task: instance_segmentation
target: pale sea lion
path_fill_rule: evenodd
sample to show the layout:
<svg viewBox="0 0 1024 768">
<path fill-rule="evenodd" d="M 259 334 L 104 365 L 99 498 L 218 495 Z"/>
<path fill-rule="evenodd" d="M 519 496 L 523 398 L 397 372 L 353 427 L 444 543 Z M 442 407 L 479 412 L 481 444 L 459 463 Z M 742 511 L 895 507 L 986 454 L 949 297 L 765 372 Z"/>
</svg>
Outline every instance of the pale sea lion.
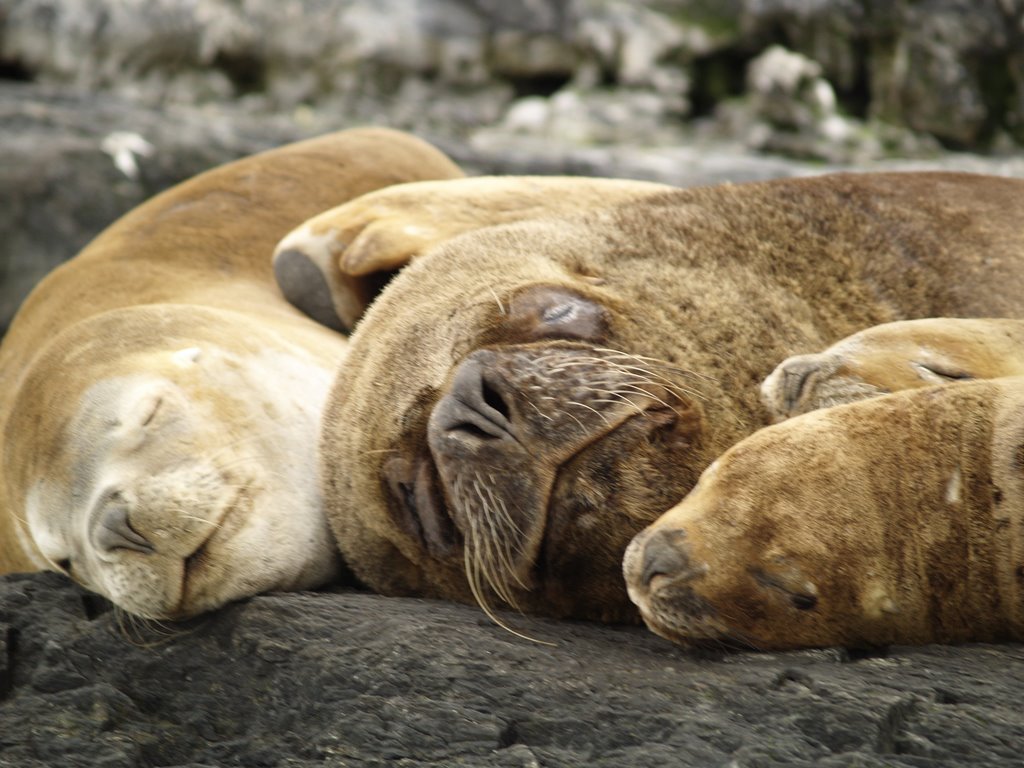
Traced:
<svg viewBox="0 0 1024 768">
<path fill-rule="evenodd" d="M 636 537 L 623 558 L 628 589 L 650 629 L 678 643 L 736 644 L 757 649 L 1024 640 L 1024 378 L 1016 377 L 917 389 L 812 412 L 756 432 L 714 462 L 688 497 Z"/>
<path fill-rule="evenodd" d="M 345 558 L 368 585 L 385 593 L 442 597 L 563 616 L 609 620 L 636 619 L 621 578 L 620 558 L 631 537 L 681 498 L 715 456 L 771 419 L 758 400 L 758 385 L 778 361 L 883 322 L 936 315 L 1019 316 L 1024 305 L 1024 181 L 956 174 L 880 174 L 832 176 L 634 195 L 634 200 L 602 207 L 588 198 L 585 213 L 476 230 L 428 250 L 385 287 L 352 336 L 352 356 L 333 386 L 325 417 L 321 448 L 328 514 Z M 363 277 L 373 277 L 373 264 L 391 270 L 408 257 L 401 232 L 427 232 L 431 221 L 456 221 L 468 206 L 472 225 L 486 223 L 491 199 L 475 179 L 434 184 L 424 219 L 407 199 L 389 208 L 388 195 L 405 195 L 401 187 L 379 192 L 370 211 L 348 205 L 326 215 L 332 229 L 346 236 L 328 240 L 330 256 L 345 268 L 347 245 L 372 232 L 352 259 Z M 286 244 L 301 253 L 303 238 L 295 235 Z M 562 186 L 558 197 L 571 201 L 575 193 Z M 502 207 L 497 221 L 517 218 Z M 510 179 L 516 195 L 530 189 Z M 590 182 L 578 179 L 581 200 Z M 419 237 L 414 252 L 431 244 Z"/>
<path fill-rule="evenodd" d="M 360 130 L 321 137 L 251 157 L 205 173 L 143 204 L 103 232 L 78 256 L 43 280 L 22 306 L 0 348 L 0 414 L 3 468 L 0 502 L 0 571 L 59 569 L 133 613 L 148 618 L 182 618 L 264 590 L 317 586 L 337 573 L 340 561 L 324 516 L 316 475 L 315 435 L 332 374 L 345 355 L 345 338 L 310 320 L 285 301 L 275 285 L 269 257 L 274 243 L 298 223 L 331 205 L 393 182 L 457 176 L 460 171 L 437 151 L 410 136 L 383 130 Z"/>
</svg>

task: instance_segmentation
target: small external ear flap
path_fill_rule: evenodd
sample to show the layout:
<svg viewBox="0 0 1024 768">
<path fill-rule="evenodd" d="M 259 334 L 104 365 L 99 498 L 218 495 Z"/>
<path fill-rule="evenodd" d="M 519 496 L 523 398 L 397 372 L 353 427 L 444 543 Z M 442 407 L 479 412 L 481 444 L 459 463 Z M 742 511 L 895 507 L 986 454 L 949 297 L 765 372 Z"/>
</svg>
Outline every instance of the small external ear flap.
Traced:
<svg viewBox="0 0 1024 768">
<path fill-rule="evenodd" d="M 608 337 L 608 311 L 594 300 L 585 297 L 566 287 L 549 285 L 535 285 L 515 294 L 511 300 L 503 330 L 516 340 L 565 339 L 577 339 L 589 341 L 602 341 Z"/>
</svg>

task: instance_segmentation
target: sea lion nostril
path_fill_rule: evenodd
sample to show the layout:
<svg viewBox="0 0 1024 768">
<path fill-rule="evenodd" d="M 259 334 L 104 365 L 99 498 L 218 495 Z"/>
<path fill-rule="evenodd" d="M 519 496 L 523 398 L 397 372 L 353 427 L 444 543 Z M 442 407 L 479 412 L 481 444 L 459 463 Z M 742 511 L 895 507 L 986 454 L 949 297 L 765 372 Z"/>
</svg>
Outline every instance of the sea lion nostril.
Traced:
<svg viewBox="0 0 1024 768">
<path fill-rule="evenodd" d="M 482 389 L 481 394 L 485 403 L 503 416 L 507 421 L 511 416 L 511 411 L 509 406 L 498 390 L 485 378 L 481 378 Z"/>
<path fill-rule="evenodd" d="M 511 411 L 507 401 L 500 393 L 495 382 L 488 380 L 484 367 L 478 360 L 470 359 L 462 364 L 452 383 L 449 393 L 438 402 L 431 417 L 432 426 L 446 433 L 464 433 L 480 439 L 500 439 L 511 435 Z"/>
<path fill-rule="evenodd" d="M 802 610 L 809 610 L 813 609 L 817 606 L 818 600 L 816 596 L 803 594 L 796 594 L 791 597 L 791 601 L 795 608 Z"/>
<path fill-rule="evenodd" d="M 129 510 L 128 505 L 119 499 L 115 499 L 106 506 L 97 521 L 94 536 L 94 543 L 100 551 L 109 552 L 119 549 L 126 549 L 147 554 L 154 552 L 154 547 L 147 539 L 132 528 L 129 521 Z"/>
<path fill-rule="evenodd" d="M 659 575 L 669 577 L 680 575 L 690 569 L 690 559 L 684 548 L 685 531 L 666 529 L 652 532 L 647 540 L 643 553 L 643 566 L 641 578 L 644 586 L 649 587 L 654 578 Z"/>
</svg>

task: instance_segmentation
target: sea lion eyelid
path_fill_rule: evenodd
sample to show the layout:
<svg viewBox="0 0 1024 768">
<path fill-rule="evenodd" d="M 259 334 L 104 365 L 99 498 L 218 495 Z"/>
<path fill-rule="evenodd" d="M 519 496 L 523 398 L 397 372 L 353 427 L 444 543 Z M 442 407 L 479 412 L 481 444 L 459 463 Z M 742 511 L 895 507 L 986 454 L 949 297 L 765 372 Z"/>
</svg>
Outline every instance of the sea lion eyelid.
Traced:
<svg viewBox="0 0 1024 768">
<path fill-rule="evenodd" d="M 164 401 L 163 397 L 158 395 L 151 400 L 151 407 L 148 407 L 144 416 L 140 421 L 140 425 L 143 427 L 147 427 L 151 424 Z"/>
<path fill-rule="evenodd" d="M 556 305 L 545 310 L 542 315 L 542 321 L 553 324 L 568 321 L 574 318 L 579 312 L 579 308 L 577 304 L 571 302 L 567 302 L 562 304 Z"/>
<path fill-rule="evenodd" d="M 501 326 L 514 336 L 531 340 L 559 338 L 569 338 L 599 341 L 607 337 L 609 323 L 607 310 L 598 301 L 578 293 L 573 289 L 560 285 L 539 284 L 519 292 L 510 298 L 509 312 L 501 318 Z"/>
<path fill-rule="evenodd" d="M 917 361 L 913 361 L 911 365 L 921 378 L 927 381 L 933 381 L 937 382 L 946 381 L 963 381 L 975 379 L 969 372 L 963 370 L 950 367 L 946 367 L 932 362 L 928 363 L 924 363 Z"/>
</svg>

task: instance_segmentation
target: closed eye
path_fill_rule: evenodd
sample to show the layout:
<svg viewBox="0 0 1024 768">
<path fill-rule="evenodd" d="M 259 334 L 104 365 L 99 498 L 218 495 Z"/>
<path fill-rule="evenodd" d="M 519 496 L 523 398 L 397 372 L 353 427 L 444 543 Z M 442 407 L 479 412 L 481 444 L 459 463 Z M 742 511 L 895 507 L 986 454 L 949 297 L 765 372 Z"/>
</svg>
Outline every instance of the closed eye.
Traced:
<svg viewBox="0 0 1024 768">
<path fill-rule="evenodd" d="M 148 426 L 154 419 L 163 403 L 163 397 L 157 396 L 152 401 L 145 412 L 143 417 L 140 422 L 142 427 Z"/>
<path fill-rule="evenodd" d="M 920 378 L 931 383 L 945 383 L 957 381 L 973 380 L 975 377 L 963 369 L 954 368 L 950 366 L 945 366 L 935 363 L 931 363 L 911 362 L 912 366 L 918 374 Z"/>
</svg>

